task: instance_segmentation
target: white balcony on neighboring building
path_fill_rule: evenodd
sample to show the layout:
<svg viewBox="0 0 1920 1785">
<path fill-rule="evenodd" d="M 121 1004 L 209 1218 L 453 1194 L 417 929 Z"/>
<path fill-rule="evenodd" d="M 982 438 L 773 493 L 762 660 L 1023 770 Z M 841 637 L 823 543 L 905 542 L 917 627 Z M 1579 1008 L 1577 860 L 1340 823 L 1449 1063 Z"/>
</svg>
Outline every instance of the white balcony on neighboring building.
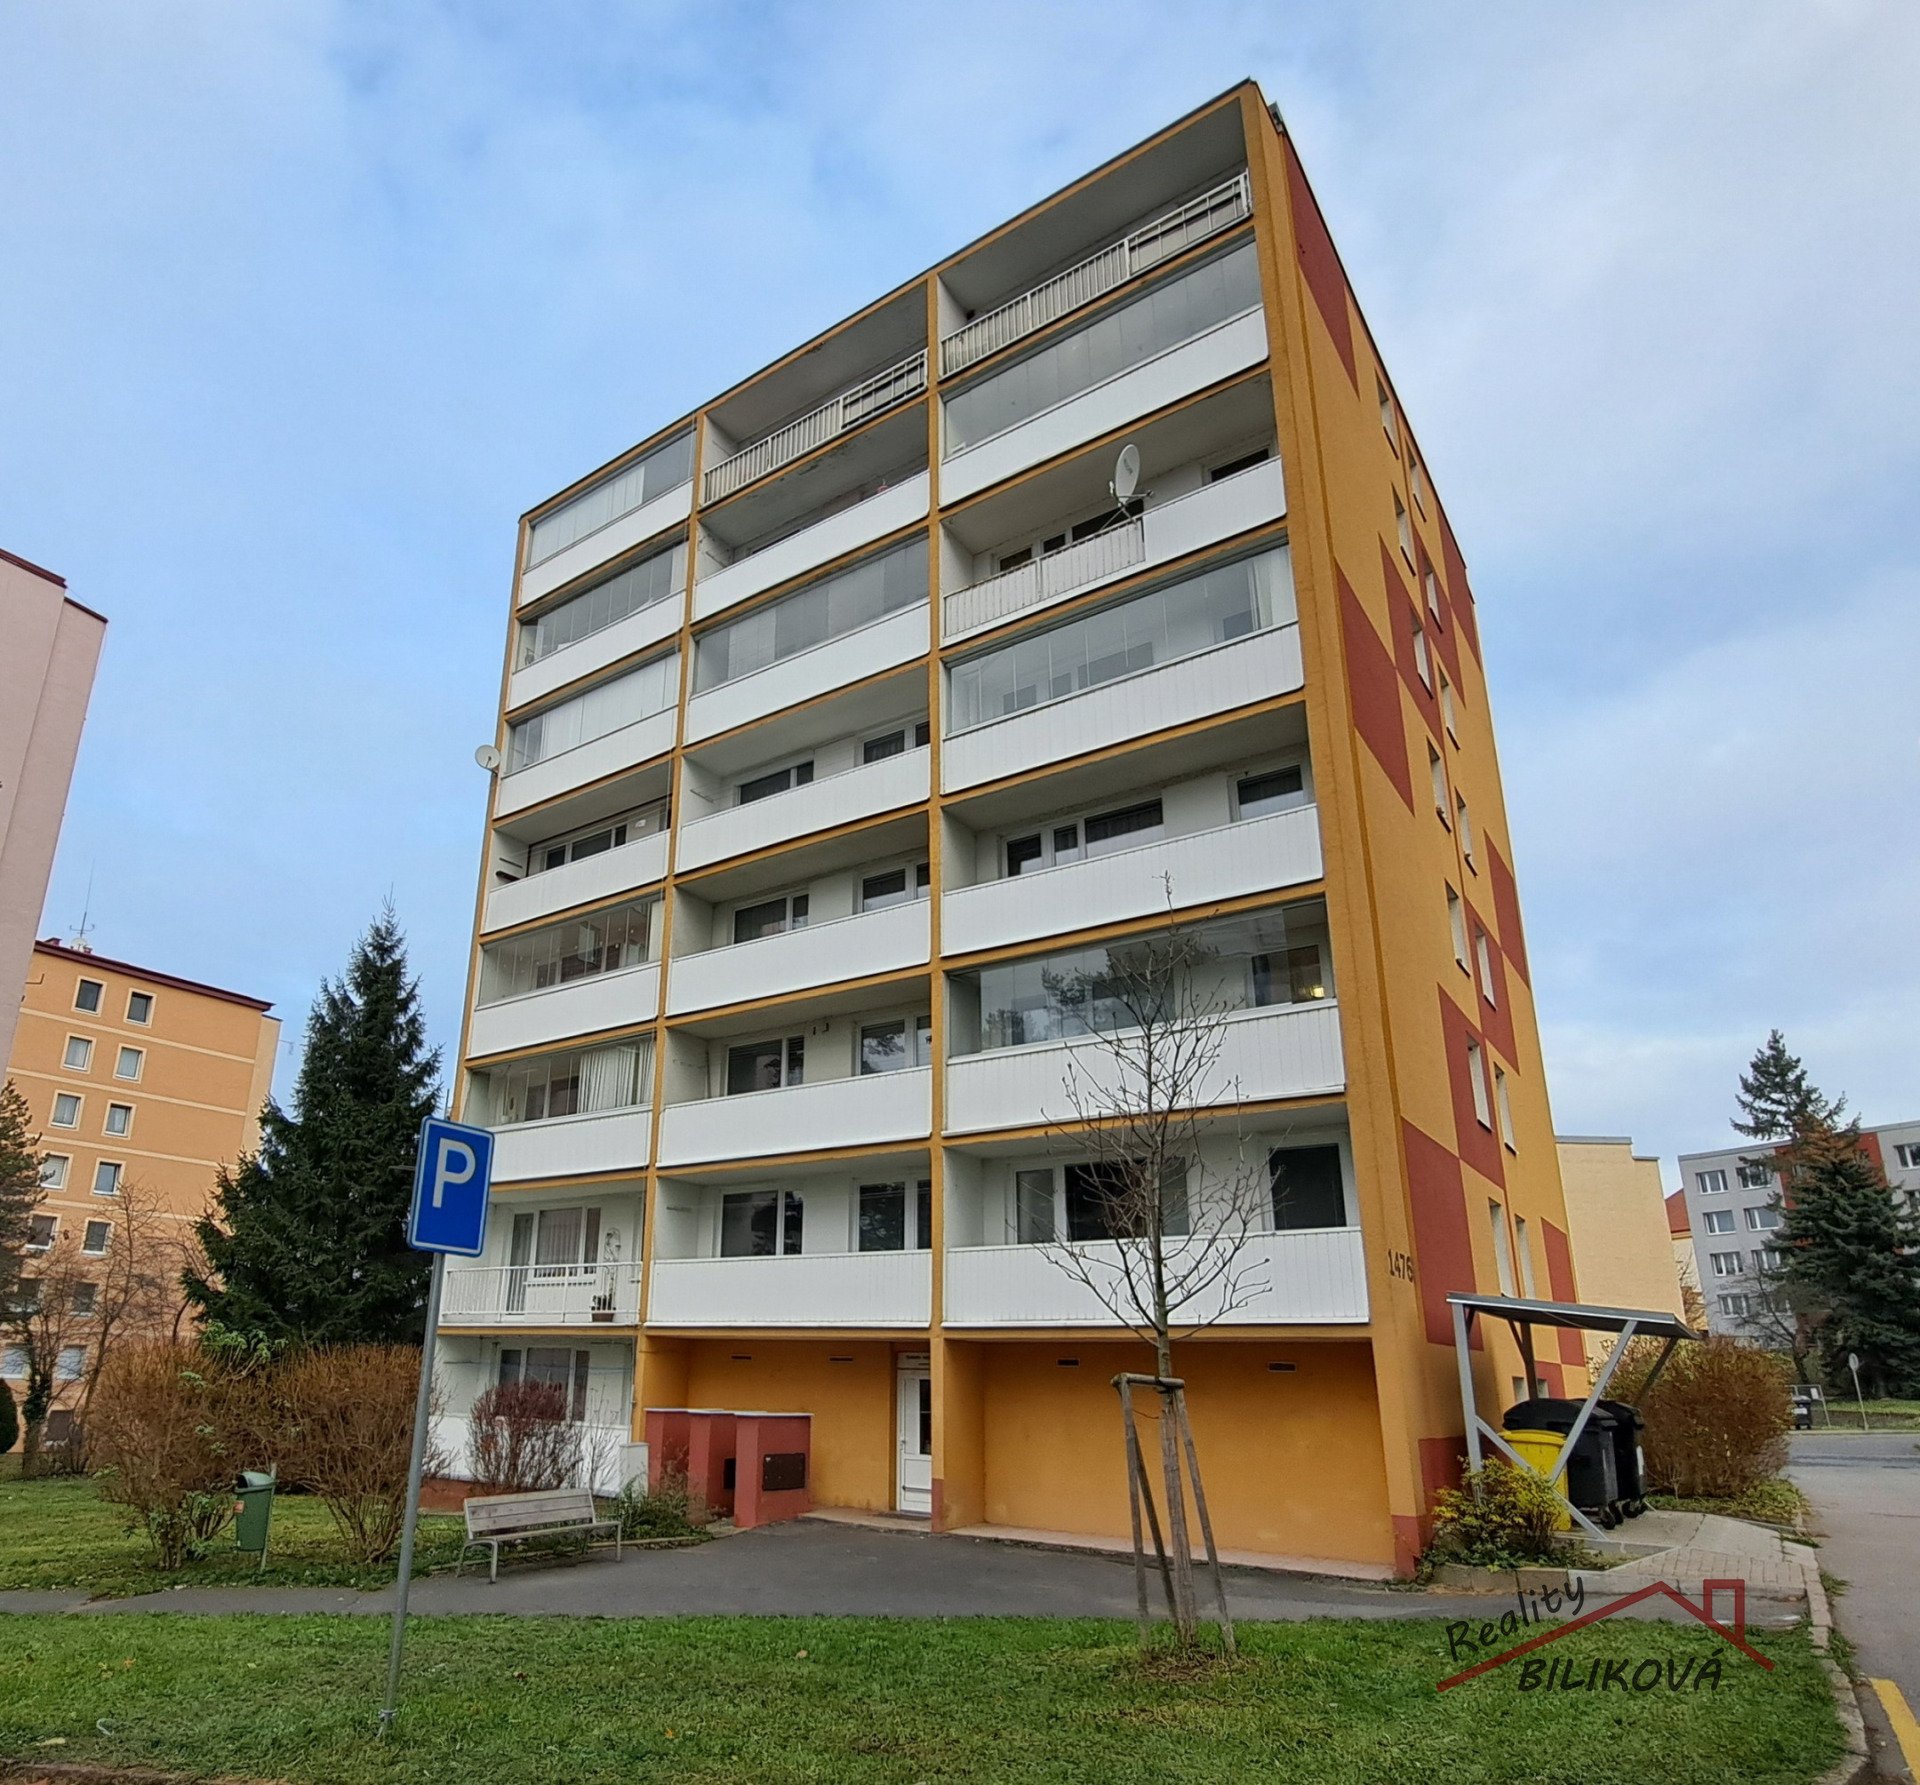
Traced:
<svg viewBox="0 0 1920 1785">
<path fill-rule="evenodd" d="M 928 604 L 917 602 L 869 624 L 692 696 L 688 703 L 686 736 L 689 743 L 709 738 L 926 655 L 930 646 Z"/>
<path fill-rule="evenodd" d="M 630 1326 L 638 1321 L 639 1266 L 632 1264 L 517 1265 L 488 1267 L 449 1262 L 446 1272 L 441 1313 L 442 1325 L 567 1327 Z"/>
<path fill-rule="evenodd" d="M 660 968 L 654 963 L 592 975 L 475 1007 L 470 1023 L 467 1050 L 469 1057 L 480 1057 L 622 1028 L 653 1019 L 658 1010 Z"/>
<path fill-rule="evenodd" d="M 1267 359 L 1267 343 L 1263 313 L 1255 308 L 974 445 L 949 455 L 942 463 L 940 487 L 943 504 L 956 502 L 1169 406 Z"/>
<path fill-rule="evenodd" d="M 684 873 L 730 858 L 924 801 L 929 793 L 929 751 L 923 746 L 744 805 L 730 806 L 683 824 L 679 837 L 678 870 Z"/>
<path fill-rule="evenodd" d="M 1139 1101 L 1144 1093 L 1098 1036 L 1067 1042 L 1041 1043 L 958 1057 L 947 1065 L 946 1131 L 957 1134 L 1077 1120 L 1068 1089 L 1070 1079 L 1102 1107 L 1119 1100 Z M 1194 1087 L 1192 1107 L 1329 1095 L 1345 1088 L 1337 1002 L 1322 1001 L 1233 1011 L 1221 1017 L 1219 1049 Z"/>
<path fill-rule="evenodd" d="M 671 751 L 675 740 L 676 714 L 669 708 L 499 778 L 493 815 L 498 819 L 616 774 Z"/>
<path fill-rule="evenodd" d="M 927 1138 L 931 1121 L 931 1067 L 859 1076 L 670 1105 L 662 1112 L 661 1165 L 669 1167 Z"/>
<path fill-rule="evenodd" d="M 945 953 L 955 955 L 1164 912 L 1169 906 L 1190 907 L 1318 880 L 1323 872 L 1316 808 L 1309 806 L 1246 820 L 1060 866 L 963 887 L 942 895 L 942 940 Z"/>
<path fill-rule="evenodd" d="M 986 723 L 946 738 L 942 751 L 943 786 L 948 793 L 1301 689 L 1303 672 L 1297 623 L 1291 622 Z"/>
<path fill-rule="evenodd" d="M 927 518 L 929 503 L 929 475 L 923 469 L 893 486 L 718 569 L 710 570 L 697 579 L 694 591 L 694 620 L 705 620 L 738 603 Z"/>
<path fill-rule="evenodd" d="M 509 681 L 507 705 L 512 710 L 543 699 L 570 684 L 674 637 L 683 619 L 684 590 L 667 599 L 657 601 L 512 673 Z"/>
<path fill-rule="evenodd" d="M 1142 516 L 1001 574 L 944 594 L 943 635 L 948 642 L 1000 623 L 1013 616 L 1045 608 L 1138 571 L 1148 570 L 1283 517 L 1286 508 L 1280 462 L 1271 460 L 1149 509 Z"/>
<path fill-rule="evenodd" d="M 658 883 L 666 874 L 668 839 L 663 830 L 622 846 L 492 888 L 487 895 L 481 929 L 490 933 Z"/>
<path fill-rule="evenodd" d="M 1230 1325 L 1363 1324 L 1369 1317 L 1362 1233 L 1355 1229 L 1254 1233 L 1233 1262 L 1240 1293 L 1230 1308 L 1222 1287 L 1181 1313 L 1182 1324 L 1215 1319 Z M 1120 1323 L 1089 1285 L 1070 1274 L 1057 1259 L 1059 1248 L 1037 1244 L 952 1248 L 945 1256 L 943 1324 L 950 1328 L 1117 1327 Z M 1077 1242 L 1072 1249 L 1091 1255 L 1096 1281 L 1110 1281 L 1108 1267 L 1119 1264 L 1119 1247 L 1111 1242 Z"/>
<path fill-rule="evenodd" d="M 528 604 L 565 585 L 626 550 L 687 521 L 692 507 L 692 482 L 688 481 L 668 490 L 522 573 L 518 596 L 520 604 Z"/>
<path fill-rule="evenodd" d="M 712 1008 L 926 964 L 930 954 L 929 901 L 919 900 L 673 959 L 667 1005 L 672 1014 Z"/>
<path fill-rule="evenodd" d="M 654 1258 L 647 1311 L 649 1327 L 926 1328 L 931 1315 L 931 1255 L 928 1251 L 893 1251 L 763 1257 Z"/>
<path fill-rule="evenodd" d="M 511 1124 L 495 1128 L 493 1179 L 494 1183 L 559 1179 L 586 1174 L 637 1170 L 648 1162 L 652 1111 L 645 1105 L 626 1109 Z"/>
</svg>

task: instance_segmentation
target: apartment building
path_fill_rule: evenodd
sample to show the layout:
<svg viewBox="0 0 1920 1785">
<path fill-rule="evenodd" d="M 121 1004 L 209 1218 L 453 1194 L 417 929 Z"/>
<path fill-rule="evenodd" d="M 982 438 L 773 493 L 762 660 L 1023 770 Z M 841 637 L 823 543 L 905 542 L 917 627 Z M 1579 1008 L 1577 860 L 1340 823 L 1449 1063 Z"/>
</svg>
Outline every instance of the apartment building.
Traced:
<svg viewBox="0 0 1920 1785">
<path fill-rule="evenodd" d="M 1674 1266 L 1684 1299 L 1690 1290 L 1695 1296 L 1702 1293 L 1685 1190 L 1676 1190 L 1666 1195 L 1665 1208 Z"/>
<path fill-rule="evenodd" d="M 1449 1291 L 1576 1294 L 1473 598 L 1453 532 L 1284 128 L 1249 82 L 1026 211 L 535 508 L 521 522 L 463 1050 L 462 1113 L 499 1133 L 487 1256 L 449 1270 L 439 1347 L 456 1458 L 471 1397 L 500 1379 L 559 1383 L 606 1476 L 634 1466 L 646 1408 L 716 1407 L 809 1413 L 814 1503 L 926 1515 L 935 1526 L 1124 1535 L 1128 1524 L 1112 1373 L 1149 1357 L 1058 1263 L 1061 1246 L 1112 1255 L 1099 1184 L 1062 1087 L 1125 1017 L 1099 986 L 1170 920 L 1201 943 L 1221 1041 L 1183 1194 L 1199 1205 L 1251 1171 L 1264 1210 L 1245 1250 L 1259 1287 L 1178 1349 L 1223 1545 L 1379 1573 L 1408 1569 L 1463 1446 Z M 1503 1329 L 1475 1352 L 1489 1402 L 1522 1380 Z M 1541 1364 L 1550 1388 L 1579 1379 L 1585 1358 L 1572 1333 Z"/>
<path fill-rule="evenodd" d="M 1658 1158 L 1635 1154 L 1630 1136 L 1561 1136 L 1556 1138 L 1572 1254 L 1584 1300 L 1604 1306 L 1655 1309 L 1681 1315 L 1685 1313 Z M 1613 1335 L 1594 1333 L 1585 1336 L 1590 1363 L 1599 1361 L 1611 1350 Z"/>
<path fill-rule="evenodd" d="M 1774 1235 L 1783 1223 L 1778 1176 L 1767 1160 L 1772 1149 L 1765 1143 L 1749 1143 L 1746 1147 L 1680 1155 L 1679 1166 L 1697 1271 L 1711 1331 L 1769 1342 L 1778 1341 L 1778 1322 L 1767 1318 L 1761 1274 L 1774 1259 Z M 1861 1129 L 1861 1148 L 1882 1168 L 1890 1185 L 1920 1214 L 1920 1120 Z"/>
<path fill-rule="evenodd" d="M 0 549 L 0 1061 L 10 1057 L 18 1009 L 60 833 L 72 775 L 107 621 L 69 596 L 64 578 Z"/>
</svg>

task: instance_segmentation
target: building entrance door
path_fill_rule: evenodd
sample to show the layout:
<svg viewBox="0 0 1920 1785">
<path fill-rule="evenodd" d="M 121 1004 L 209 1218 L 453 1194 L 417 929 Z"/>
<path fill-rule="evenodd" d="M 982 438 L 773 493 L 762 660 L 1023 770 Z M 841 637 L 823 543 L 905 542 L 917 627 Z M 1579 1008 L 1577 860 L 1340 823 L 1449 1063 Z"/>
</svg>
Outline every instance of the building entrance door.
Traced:
<svg viewBox="0 0 1920 1785">
<path fill-rule="evenodd" d="M 927 1354 L 906 1354 L 899 1358 L 897 1372 L 897 1510 L 922 1517 L 931 1515 L 932 1420 L 930 1358 Z"/>
</svg>

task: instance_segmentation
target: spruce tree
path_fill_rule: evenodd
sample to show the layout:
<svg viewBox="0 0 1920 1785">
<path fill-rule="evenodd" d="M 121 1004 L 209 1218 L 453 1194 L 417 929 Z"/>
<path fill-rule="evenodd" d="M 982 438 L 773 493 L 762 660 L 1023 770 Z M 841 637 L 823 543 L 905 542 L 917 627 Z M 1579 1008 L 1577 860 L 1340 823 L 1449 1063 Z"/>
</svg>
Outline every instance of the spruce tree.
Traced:
<svg viewBox="0 0 1920 1785">
<path fill-rule="evenodd" d="M 215 1211 L 197 1226 L 209 1269 L 185 1276 L 187 1295 L 218 1331 L 253 1341 L 312 1343 L 421 1341 L 429 1261 L 406 1245 L 405 1231 L 420 1123 L 437 1106 L 439 1051 L 427 1049 L 416 983 L 408 974 L 404 940 L 389 906 L 357 944 L 341 982 L 324 982 L 308 1021 L 305 1052 L 290 1113 L 270 1100 L 263 1111 L 261 1147 L 217 1179 Z"/>
<path fill-rule="evenodd" d="M 31 1228 L 31 1217 L 42 1199 L 41 1171 L 43 1163 L 25 1099 L 10 1079 L 0 1083 L 0 1310 L 10 1306 L 15 1296 Z"/>
<path fill-rule="evenodd" d="M 1787 1141 L 1803 1128 L 1822 1126 L 1837 1127 L 1845 1107 L 1845 1097 L 1831 1102 L 1810 1082 L 1803 1063 L 1786 1049 L 1781 1030 L 1774 1029 L 1741 1076 L 1736 1101 L 1744 1119 L 1732 1120 L 1734 1131 L 1749 1138 L 1771 1141 Z"/>
</svg>

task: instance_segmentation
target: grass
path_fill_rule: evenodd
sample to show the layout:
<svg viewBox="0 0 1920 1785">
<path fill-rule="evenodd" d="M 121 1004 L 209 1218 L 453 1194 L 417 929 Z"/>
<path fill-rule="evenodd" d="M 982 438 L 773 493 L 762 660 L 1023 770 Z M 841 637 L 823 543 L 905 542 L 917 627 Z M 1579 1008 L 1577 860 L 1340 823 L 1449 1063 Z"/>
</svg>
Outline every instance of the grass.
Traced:
<svg viewBox="0 0 1920 1785">
<path fill-rule="evenodd" d="M 1901 1399 L 1866 1400 L 1865 1409 L 1868 1431 L 1920 1431 L 1920 1400 Z M 1828 1396 L 1823 1410 L 1816 1414 L 1815 1431 L 1861 1431 L 1861 1404 L 1842 1394 L 1836 1393 Z"/>
<path fill-rule="evenodd" d="M 1730 1516 L 1793 1529 L 1808 1503 L 1805 1496 L 1795 1484 L 1783 1477 L 1775 1477 L 1735 1497 L 1692 1497 L 1658 1494 L 1648 1495 L 1648 1504 L 1655 1508 Z"/>
<path fill-rule="evenodd" d="M 661 1775 L 683 1782 L 868 1785 L 987 1779 L 1021 1785 L 1311 1781 L 1320 1785 L 1629 1785 L 1802 1785 L 1840 1757 L 1841 1743 L 1826 1684 L 1801 1630 L 1756 1638 L 1776 1668 L 1766 1673 L 1696 1627 L 1613 1621 L 1571 1635 L 1555 1651 L 1578 1659 L 1725 1656 L 1718 1690 L 1523 1693 L 1514 1667 L 1437 1695 L 1436 1683 L 1459 1666 L 1437 1621 L 1332 1621 L 1242 1628 L 1243 1661 L 1194 1670 L 1142 1664 L 1124 1624 L 1038 1620 L 421 1618 L 411 1627 L 400 1721 L 387 1742 L 373 1739 L 388 1627 L 372 1617 L 143 1616 L 10 1618 L 0 1645 L 0 1755 L 139 1765 L 306 1785 L 596 1784 Z"/>
</svg>

